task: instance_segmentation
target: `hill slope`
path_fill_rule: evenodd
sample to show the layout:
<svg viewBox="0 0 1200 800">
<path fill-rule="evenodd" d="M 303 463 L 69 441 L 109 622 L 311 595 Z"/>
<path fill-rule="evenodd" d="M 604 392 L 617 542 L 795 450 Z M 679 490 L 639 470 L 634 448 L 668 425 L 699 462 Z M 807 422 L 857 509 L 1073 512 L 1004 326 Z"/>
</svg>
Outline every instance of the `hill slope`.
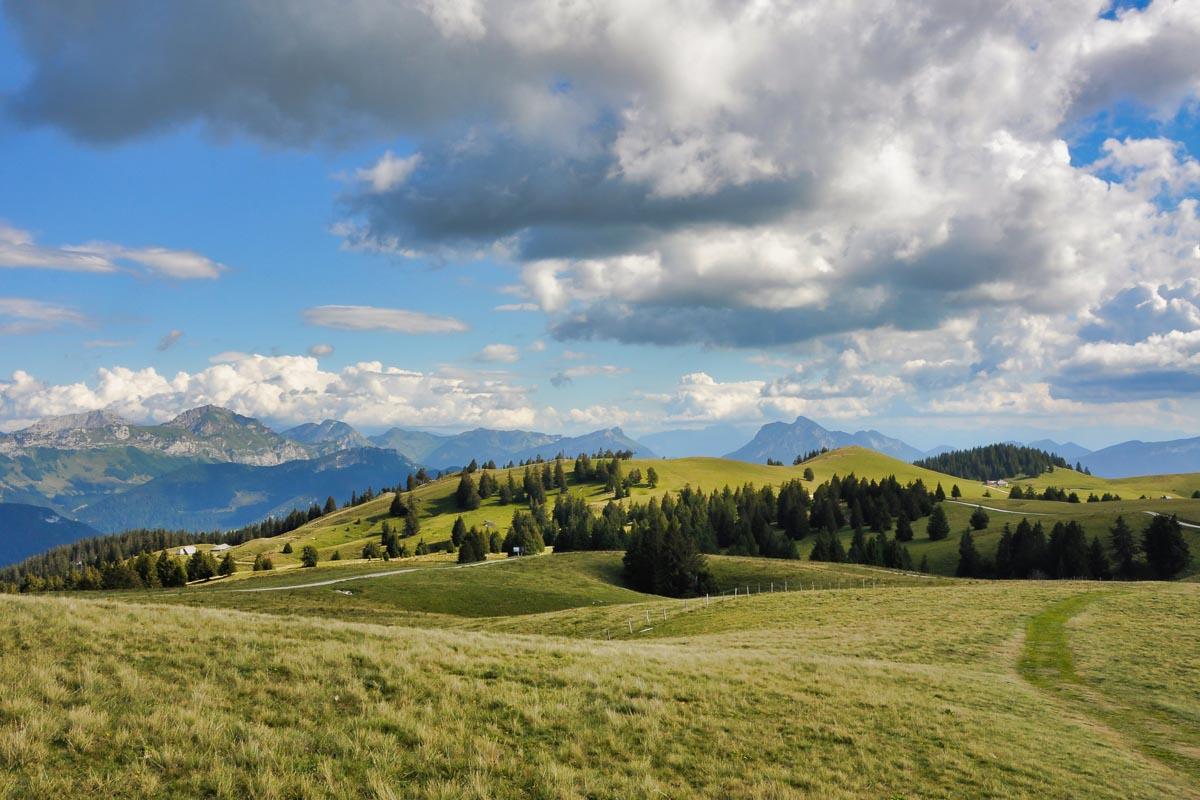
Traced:
<svg viewBox="0 0 1200 800">
<path fill-rule="evenodd" d="M 1200 586 L 1186 585 L 980 584 L 791 592 L 700 605 L 661 600 L 474 621 L 481 631 L 410 629 L 294 617 L 286 627 L 235 610 L 178 609 L 82 599 L 0 596 L 0 655 L 0 680 L 6 688 L 0 730 L 3 787 L 11 796 L 95 797 L 118 785 L 122 796 L 530 797 L 961 797 L 1196 797 L 1200 704 L 1195 664 L 1200 649 L 1188 626 L 1200 612 Z M 88 691 L 68 690 L 84 679 Z"/>
<path fill-rule="evenodd" d="M 19 503 L 0 503 L 0 566 L 16 563 L 28 557 L 60 545 L 97 535 L 97 531 L 85 524 L 66 518 L 47 508 Z"/>
</svg>

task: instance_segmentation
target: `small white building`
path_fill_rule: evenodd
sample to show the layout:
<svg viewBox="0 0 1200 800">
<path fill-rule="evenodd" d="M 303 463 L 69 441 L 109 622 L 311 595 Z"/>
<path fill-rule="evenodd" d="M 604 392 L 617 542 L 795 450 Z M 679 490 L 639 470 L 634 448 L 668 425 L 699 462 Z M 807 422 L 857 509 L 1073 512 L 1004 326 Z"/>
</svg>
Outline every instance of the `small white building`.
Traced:
<svg viewBox="0 0 1200 800">
<path fill-rule="evenodd" d="M 214 547 L 211 550 L 212 553 L 218 553 L 226 551 L 232 549 L 232 545 L 225 543 L 214 545 Z"/>
<path fill-rule="evenodd" d="M 186 545 L 181 547 L 176 551 L 176 555 L 183 556 L 189 556 L 194 555 L 197 551 L 197 547 L 193 545 Z"/>
</svg>

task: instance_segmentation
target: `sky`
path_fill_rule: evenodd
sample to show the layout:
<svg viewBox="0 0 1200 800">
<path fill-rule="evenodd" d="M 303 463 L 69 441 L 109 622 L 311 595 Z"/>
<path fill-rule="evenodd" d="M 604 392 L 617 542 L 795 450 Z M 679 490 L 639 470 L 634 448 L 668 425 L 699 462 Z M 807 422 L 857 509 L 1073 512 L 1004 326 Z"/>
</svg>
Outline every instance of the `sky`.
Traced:
<svg viewBox="0 0 1200 800">
<path fill-rule="evenodd" d="M 211 402 L 280 426 L 337 417 L 372 433 L 393 426 L 451 431 L 481 426 L 576 432 L 617 425 L 635 433 L 730 423 L 747 427 L 802 414 L 839 429 L 877 428 L 921 447 L 1047 437 L 1097 447 L 1121 440 L 1200 436 L 1200 3 L 1022 0 L 703 1 L 290 0 L 167 5 L 149 0 L 4 0 L 0 17 L 0 431 L 46 416 L 109 408 L 137 421 L 164 420 L 189 407 Z"/>
</svg>

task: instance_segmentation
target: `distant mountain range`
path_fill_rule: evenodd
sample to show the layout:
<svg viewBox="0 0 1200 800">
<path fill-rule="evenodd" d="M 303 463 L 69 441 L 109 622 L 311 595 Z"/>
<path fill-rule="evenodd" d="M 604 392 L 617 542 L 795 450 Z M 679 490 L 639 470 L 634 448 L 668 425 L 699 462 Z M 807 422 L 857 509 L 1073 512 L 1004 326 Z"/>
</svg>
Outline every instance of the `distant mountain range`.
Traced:
<svg viewBox="0 0 1200 800">
<path fill-rule="evenodd" d="M 32 505 L 15 503 L 0 503 L 0 566 L 11 564 L 63 544 L 98 535 L 96 530 L 80 522 L 66 518 L 47 508 Z"/>
<path fill-rule="evenodd" d="M 632 451 L 639 457 L 654 457 L 655 453 L 647 445 L 628 437 L 618 426 L 572 437 L 538 432 L 479 428 L 454 435 L 440 435 L 394 428 L 381 435 L 370 437 L 371 444 L 396 451 L 427 467 L 440 470 L 465 466 L 473 459 L 482 462 L 491 460 L 501 464 L 542 457 L 548 459 L 562 453 L 572 458 L 580 453 L 626 450 Z"/>
<path fill-rule="evenodd" d="M 630 450 L 640 457 L 728 454 L 728 458 L 761 463 L 769 458 L 789 463 L 800 453 L 857 444 L 909 462 L 950 448 L 945 447 L 926 452 L 874 430 L 850 432 L 831 430 L 805 417 L 763 425 L 746 444 L 747 430 L 730 424 L 664 431 L 633 439 L 615 426 L 575 437 L 529 431 L 478 429 L 450 435 L 395 428 L 372 437 L 339 420 L 306 423 L 278 433 L 257 420 L 211 404 L 186 411 L 165 424 L 138 425 L 105 410 L 48 419 L 0 437 L 0 505 L 14 509 L 8 528 L 0 527 L 0 537 L 29 539 L 36 552 L 65 538 L 132 527 L 168 527 L 194 530 L 236 527 L 334 496 L 341 502 L 353 490 L 394 484 L 421 466 L 436 472 L 490 460 L 500 463 L 608 450 Z M 1043 440 L 1026 443 L 1110 477 L 1152 473 L 1200 471 L 1200 438 L 1155 443 L 1128 442 L 1093 452 L 1076 444 Z"/>
<path fill-rule="evenodd" d="M 799 415 L 793 423 L 774 422 L 762 426 L 752 440 L 742 447 L 727 454 L 727 458 L 748 462 L 763 463 L 769 458 L 791 464 L 796 456 L 823 448 L 833 449 L 853 445 L 862 446 L 907 462 L 911 462 L 924 456 L 923 452 L 902 441 L 872 430 L 854 432 L 832 431 L 805 417 Z"/>
<path fill-rule="evenodd" d="M 1200 472 L 1200 436 L 1163 442 L 1145 442 L 1134 440 L 1110 446 L 1090 453 L 1079 459 L 1094 475 L 1113 478 L 1143 475 L 1195 472 Z"/>
<path fill-rule="evenodd" d="M 403 484 L 418 466 L 394 451 L 375 448 L 356 448 L 336 452 L 325 456 L 266 467 L 231 463 L 193 464 L 87 506 L 78 515 L 81 520 L 106 533 L 133 528 L 164 528 L 197 531 L 235 528 L 274 516 L 283 516 L 295 508 L 304 509 L 331 496 L 341 502 L 354 491 Z"/>
<path fill-rule="evenodd" d="M 343 421 L 327 420 L 276 432 L 255 419 L 212 405 L 186 411 L 162 425 L 138 425 L 106 411 L 50 418 L 13 433 L 0 434 L 0 502 L 39 508 L 83 529 L 84 523 L 105 532 L 134 527 L 159 527 L 199 530 L 236 527 L 323 501 L 328 495 L 344 501 L 352 490 L 397 484 L 422 465 L 434 471 L 464 466 L 472 460 L 504 462 L 608 450 L 629 450 L 648 458 L 655 454 L 616 427 L 574 437 L 534 432 L 478 429 L 451 436 L 397 429 L 369 438 Z M 51 530 L 72 530 L 69 524 Z"/>
<path fill-rule="evenodd" d="M 693 429 L 675 429 L 639 436 L 638 440 L 651 448 L 660 455 L 669 458 L 696 456 L 719 456 L 736 449 L 746 441 L 752 430 L 744 427 L 727 424 L 719 424 Z"/>
</svg>

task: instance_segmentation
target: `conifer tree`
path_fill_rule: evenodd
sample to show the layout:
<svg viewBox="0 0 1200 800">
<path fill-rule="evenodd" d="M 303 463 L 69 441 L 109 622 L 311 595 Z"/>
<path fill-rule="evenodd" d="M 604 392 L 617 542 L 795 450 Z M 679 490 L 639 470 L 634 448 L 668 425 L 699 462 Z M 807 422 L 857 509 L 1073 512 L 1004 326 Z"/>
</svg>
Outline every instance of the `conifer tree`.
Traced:
<svg viewBox="0 0 1200 800">
<path fill-rule="evenodd" d="M 469 471 L 464 470 L 461 474 L 460 481 L 456 490 L 455 497 L 458 508 L 465 510 L 474 510 L 480 508 L 481 500 L 474 481 Z"/>
<path fill-rule="evenodd" d="M 950 526 L 943 507 L 940 503 L 934 507 L 927 524 L 926 531 L 929 539 L 933 541 L 943 540 L 949 536 L 950 530 Z"/>
<path fill-rule="evenodd" d="M 975 547 L 972 534 L 969 530 L 963 532 L 960 538 L 959 553 L 959 561 L 955 572 L 958 577 L 981 577 L 983 573 L 981 557 Z"/>
<path fill-rule="evenodd" d="M 1120 514 L 1110 530 L 1110 542 L 1115 557 L 1117 574 L 1122 580 L 1132 580 L 1136 574 L 1136 558 L 1139 549 L 1132 529 Z"/>
<path fill-rule="evenodd" d="M 226 577 L 237 572 L 237 566 L 232 554 L 227 552 L 221 561 L 218 570 L 218 574 Z"/>
<path fill-rule="evenodd" d="M 1142 545 L 1149 567 L 1157 578 L 1161 580 L 1170 579 L 1187 567 L 1190 562 L 1190 553 L 1188 545 L 1182 534 L 1182 529 L 1176 516 L 1156 515 L 1147 526 L 1143 533 Z"/>
<path fill-rule="evenodd" d="M 316 548 L 311 545 L 306 545 L 302 548 L 301 557 L 302 565 L 307 568 L 311 568 L 316 566 L 319 560 L 319 554 Z"/>
<path fill-rule="evenodd" d="M 972 529 L 977 531 L 987 528 L 990 520 L 988 515 L 981 506 L 977 506 L 970 518 L 969 522 Z"/>
</svg>

